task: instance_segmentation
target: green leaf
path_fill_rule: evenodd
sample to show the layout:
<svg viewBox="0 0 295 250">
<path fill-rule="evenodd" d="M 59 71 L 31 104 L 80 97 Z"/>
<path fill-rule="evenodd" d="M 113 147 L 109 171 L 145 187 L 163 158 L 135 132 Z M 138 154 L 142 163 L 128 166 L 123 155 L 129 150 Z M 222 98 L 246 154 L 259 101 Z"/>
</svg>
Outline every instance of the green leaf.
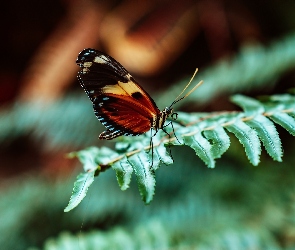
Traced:
<svg viewBox="0 0 295 250">
<path fill-rule="evenodd" d="M 178 116 L 177 122 L 181 122 L 185 124 L 191 123 L 193 122 L 194 123 L 200 119 L 201 119 L 205 116 L 210 115 L 210 113 L 197 113 L 195 112 L 193 113 L 177 112 Z"/>
<path fill-rule="evenodd" d="M 116 171 L 116 175 L 118 183 L 121 189 L 121 190 L 125 190 L 128 188 L 131 181 L 132 172 L 133 172 L 132 166 L 131 166 L 126 157 L 125 156 L 122 160 L 115 162 L 112 166 L 112 168 Z"/>
<path fill-rule="evenodd" d="M 74 185 L 73 191 L 68 205 L 67 206 L 64 210 L 64 212 L 68 212 L 77 206 L 84 198 L 85 197 L 89 187 L 92 183 L 94 180 L 94 171 L 93 171 L 86 173 L 82 173 L 77 176 L 77 179 Z"/>
<path fill-rule="evenodd" d="M 226 132 L 225 132 L 224 128 L 220 126 L 216 126 L 213 130 L 206 130 L 203 132 L 205 137 L 210 141 L 212 146 L 211 149 L 212 154 L 215 159 L 221 157 L 221 155 L 227 151 L 230 145 L 230 139 Z"/>
<path fill-rule="evenodd" d="M 235 95 L 231 97 L 231 101 L 238 105 L 239 106 L 244 110 L 247 115 L 251 114 L 262 113 L 264 112 L 264 108 L 262 104 L 257 100 L 252 98 L 241 95 Z"/>
<path fill-rule="evenodd" d="M 95 160 L 97 156 L 99 153 L 99 148 L 93 147 L 88 147 L 90 148 L 76 152 L 72 152 L 67 155 L 70 157 L 77 157 L 82 164 L 85 172 L 92 171 L 94 171 L 97 167 L 98 163 Z"/>
<path fill-rule="evenodd" d="M 295 119 L 293 118 L 287 114 L 285 113 L 281 113 L 277 112 L 273 114 L 270 117 L 273 121 L 280 125 L 288 131 L 291 135 L 295 136 Z"/>
<path fill-rule="evenodd" d="M 111 158 L 115 158 L 119 155 L 114 151 L 106 147 L 96 148 L 98 147 L 89 147 L 89 148 L 77 152 L 73 152 L 68 155 L 71 157 L 77 157 L 83 165 L 85 172 L 93 171 L 97 170 L 100 164 L 108 164 Z"/>
<path fill-rule="evenodd" d="M 167 165 L 169 165 L 173 163 L 173 159 L 171 157 L 170 153 L 167 152 L 167 147 L 168 147 L 168 151 L 169 150 L 169 146 L 165 146 L 166 145 L 160 144 L 159 146 L 155 148 L 155 153 L 160 161 Z"/>
<path fill-rule="evenodd" d="M 268 97 L 268 101 L 269 100 L 273 102 L 280 102 L 287 103 L 294 107 L 295 103 L 294 104 L 295 100 L 295 97 L 293 93 L 293 95 L 289 94 L 280 94 L 276 95 L 276 94 L 273 95 Z"/>
<path fill-rule="evenodd" d="M 268 153 L 273 159 L 278 161 L 281 162 L 283 153 L 282 148 L 281 141 L 277 131 L 274 125 L 270 120 L 265 117 L 261 115 L 256 115 L 255 118 L 246 122 L 249 126 L 253 128 L 257 131 L 258 135 L 262 142 L 265 148 Z"/>
<path fill-rule="evenodd" d="M 156 183 L 153 169 L 149 162 L 149 159 L 147 155 L 144 151 L 142 151 L 137 154 L 131 155 L 128 159 L 128 161 L 131 165 L 134 171 L 137 178 L 138 185 L 140 194 L 141 194 L 143 201 L 147 204 L 151 202 L 153 198 L 153 196 L 155 192 L 155 183 Z"/>
<path fill-rule="evenodd" d="M 226 126 L 226 129 L 230 132 L 234 133 L 234 134 L 238 139 L 243 146 L 244 146 L 246 154 L 250 162 L 255 166 L 257 166 L 260 160 L 259 159 L 261 152 L 261 146 L 260 141 L 258 137 L 257 132 L 240 120 L 238 118 L 234 123 Z"/>
<path fill-rule="evenodd" d="M 186 146 L 187 145 L 191 147 L 191 148 L 195 150 L 196 154 L 201 158 L 209 168 L 213 168 L 215 167 L 215 163 L 214 158 L 211 151 L 212 146 L 211 145 L 201 134 L 202 133 L 198 133 L 193 136 L 184 136 L 183 138 Z"/>
</svg>

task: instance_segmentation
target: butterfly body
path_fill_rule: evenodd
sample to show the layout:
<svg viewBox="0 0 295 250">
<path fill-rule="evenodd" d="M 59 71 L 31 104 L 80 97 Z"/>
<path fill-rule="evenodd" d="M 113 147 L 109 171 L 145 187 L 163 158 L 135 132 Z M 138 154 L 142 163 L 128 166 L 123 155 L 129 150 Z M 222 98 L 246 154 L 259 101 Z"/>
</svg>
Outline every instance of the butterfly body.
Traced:
<svg viewBox="0 0 295 250">
<path fill-rule="evenodd" d="M 139 135 L 148 131 L 152 128 L 156 132 L 164 127 L 165 120 L 174 114 L 171 106 L 166 108 L 162 111 L 160 111 L 153 100 L 145 90 L 141 87 L 124 67 L 113 58 L 97 50 L 91 49 L 84 49 L 78 56 L 76 63 L 82 68 L 78 75 L 79 82 L 84 89 L 89 98 L 93 104 L 95 114 L 98 120 L 108 129 L 100 134 L 99 138 L 109 140 L 124 135 Z"/>
</svg>

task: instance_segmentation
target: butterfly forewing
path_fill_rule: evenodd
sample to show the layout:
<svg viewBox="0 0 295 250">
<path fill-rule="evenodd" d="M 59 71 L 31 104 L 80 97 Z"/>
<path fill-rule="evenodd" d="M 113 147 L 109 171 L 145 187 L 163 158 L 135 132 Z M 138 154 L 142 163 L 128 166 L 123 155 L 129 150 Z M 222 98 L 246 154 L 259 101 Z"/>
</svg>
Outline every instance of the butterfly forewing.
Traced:
<svg viewBox="0 0 295 250">
<path fill-rule="evenodd" d="M 96 116 L 107 129 L 100 135 L 100 139 L 111 139 L 123 135 L 138 135 L 146 132 L 151 128 L 153 120 L 160 114 L 160 112 L 153 100 L 135 81 L 125 68 L 114 59 L 107 55 L 99 51 L 92 49 L 85 49 L 78 55 L 77 63 L 82 69 L 79 73 L 78 79 L 93 104 L 93 106 Z"/>
</svg>

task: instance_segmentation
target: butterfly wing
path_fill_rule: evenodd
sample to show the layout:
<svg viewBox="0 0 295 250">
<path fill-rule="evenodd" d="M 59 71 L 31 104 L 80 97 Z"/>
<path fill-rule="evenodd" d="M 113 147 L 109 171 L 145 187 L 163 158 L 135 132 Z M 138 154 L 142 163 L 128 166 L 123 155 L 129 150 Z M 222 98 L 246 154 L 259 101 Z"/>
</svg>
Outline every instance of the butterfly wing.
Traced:
<svg viewBox="0 0 295 250">
<path fill-rule="evenodd" d="M 153 122 L 160 112 L 153 100 L 136 82 L 124 67 L 113 58 L 99 51 L 92 49 L 85 49 L 80 53 L 76 62 L 82 69 L 79 73 L 78 78 L 81 85 L 84 89 L 93 104 L 94 111 L 96 116 L 107 129 L 100 135 L 100 139 L 111 139 L 123 135 L 138 135 L 147 132 L 151 127 Z"/>
<path fill-rule="evenodd" d="M 107 129 L 98 137 L 101 139 L 112 139 L 121 135 L 138 135 L 148 131 L 151 127 L 152 120 L 150 111 L 140 104 L 134 101 L 131 97 L 111 95 L 108 94 L 98 97 L 93 103 L 95 114 L 97 117 Z"/>
</svg>

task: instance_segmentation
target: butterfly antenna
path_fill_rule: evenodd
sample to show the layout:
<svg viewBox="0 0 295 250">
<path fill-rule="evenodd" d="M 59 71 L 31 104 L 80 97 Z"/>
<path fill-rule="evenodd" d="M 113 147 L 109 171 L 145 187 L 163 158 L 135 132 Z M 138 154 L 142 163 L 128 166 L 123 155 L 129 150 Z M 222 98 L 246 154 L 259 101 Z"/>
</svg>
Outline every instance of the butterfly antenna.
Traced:
<svg viewBox="0 0 295 250">
<path fill-rule="evenodd" d="M 177 100 L 189 86 L 194 78 L 197 72 L 198 72 L 198 68 L 197 67 L 194 73 L 189 82 L 179 95 L 177 96 L 173 102 L 173 103 L 176 102 L 177 102 Z"/>
<path fill-rule="evenodd" d="M 180 98 L 179 97 L 187 88 L 190 84 L 196 74 L 198 70 L 197 68 L 196 70 L 190 81 L 184 89 L 172 103 L 170 106 L 170 108 L 176 103 L 180 101 L 188 96 L 193 92 L 200 86 L 203 84 L 203 80 L 201 80 L 198 84 L 194 86 L 194 88 L 190 90 L 187 94 Z"/>
</svg>

